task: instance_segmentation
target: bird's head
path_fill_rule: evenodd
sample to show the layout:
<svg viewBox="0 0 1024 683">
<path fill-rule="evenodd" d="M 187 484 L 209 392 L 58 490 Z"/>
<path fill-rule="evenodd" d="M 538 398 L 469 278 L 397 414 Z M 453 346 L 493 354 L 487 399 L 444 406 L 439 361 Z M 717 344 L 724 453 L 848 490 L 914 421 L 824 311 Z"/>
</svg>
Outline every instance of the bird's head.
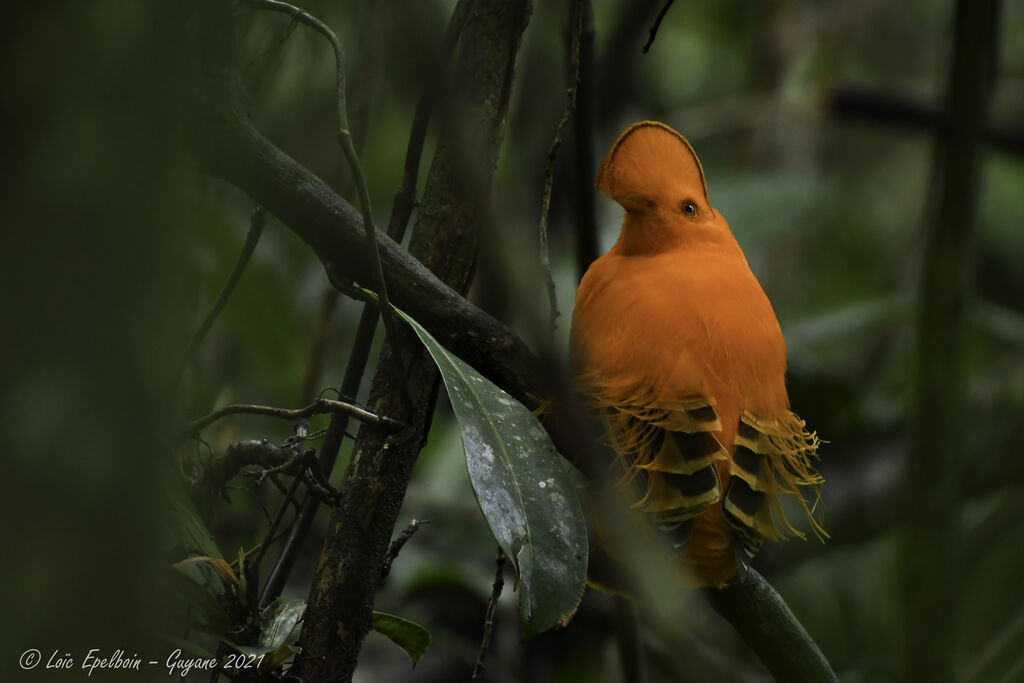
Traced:
<svg viewBox="0 0 1024 683">
<path fill-rule="evenodd" d="M 688 245 L 736 244 L 724 219 L 709 203 L 703 168 L 692 147 L 684 137 L 668 126 L 659 122 L 643 121 L 630 126 L 616 141 L 602 162 L 596 177 L 596 187 L 623 207 L 627 212 L 618 248 L 628 252 L 657 252 Z"/>
</svg>

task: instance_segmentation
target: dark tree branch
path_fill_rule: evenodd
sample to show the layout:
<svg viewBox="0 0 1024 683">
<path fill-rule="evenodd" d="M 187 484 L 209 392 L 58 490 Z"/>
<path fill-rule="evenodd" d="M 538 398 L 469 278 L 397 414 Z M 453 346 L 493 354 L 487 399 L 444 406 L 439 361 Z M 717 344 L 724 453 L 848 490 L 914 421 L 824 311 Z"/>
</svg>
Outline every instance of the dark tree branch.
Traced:
<svg viewBox="0 0 1024 683">
<path fill-rule="evenodd" d="M 237 79 L 230 69 L 207 69 L 210 105 L 209 130 L 204 155 L 209 173 L 227 180 L 252 196 L 263 198 L 265 206 L 314 250 L 332 280 L 352 279 L 373 286 L 358 213 L 322 181 L 263 137 L 246 115 Z M 446 346 L 520 400 L 530 401 L 529 394 L 544 386 L 535 354 L 506 327 L 470 303 L 387 236 L 378 233 L 377 238 L 383 267 L 389 274 L 392 302 L 415 318 Z"/>
<path fill-rule="evenodd" d="M 485 615 L 480 646 L 478 655 L 470 681 L 476 683 L 483 671 L 487 654 L 489 650 L 493 628 L 494 615 L 504 584 L 504 568 L 506 561 L 506 556 L 499 546 L 497 553 L 495 575 Z"/>
<path fill-rule="evenodd" d="M 394 561 L 404 546 L 421 527 L 423 525 L 429 523 L 429 520 L 421 520 L 413 519 L 406 528 L 390 545 L 381 570 L 381 580 L 385 579 L 390 573 Z"/>
<path fill-rule="evenodd" d="M 203 466 L 200 476 L 190 486 L 193 498 L 202 518 L 209 519 L 212 515 L 216 501 L 223 496 L 226 484 L 244 468 L 250 466 L 269 468 L 275 467 L 288 460 L 289 453 L 282 447 L 264 440 L 248 440 L 231 444 L 223 455 L 213 458 Z"/>
<path fill-rule="evenodd" d="M 551 270 L 548 245 L 548 218 L 552 191 L 554 167 L 564 130 L 570 119 L 575 108 L 579 77 L 580 48 L 582 37 L 584 14 L 583 0 L 574 0 L 571 13 L 572 25 L 569 42 L 569 61 L 568 78 L 569 82 L 566 92 L 563 113 L 557 125 L 555 134 L 549 149 L 545 170 L 539 226 L 540 262 L 545 281 L 549 305 L 549 329 L 552 335 L 555 332 L 559 315 L 555 286 Z"/>
<path fill-rule="evenodd" d="M 418 180 L 423 148 L 429 123 L 436 104 L 438 93 L 444 90 L 441 85 L 452 54 L 475 0 L 459 0 L 450 19 L 442 42 L 441 51 L 433 80 L 424 90 L 417 104 L 412 124 L 403 167 L 402 183 L 394 198 L 388 228 L 388 235 L 399 243 L 403 238 L 408 222 L 416 205 L 416 188 Z"/>
<path fill-rule="evenodd" d="M 663 20 L 674 1 L 675 0 L 667 0 L 657 16 L 653 24 L 649 30 L 649 37 L 642 49 L 642 54 L 647 54 L 652 46 L 658 31 Z"/>
<path fill-rule="evenodd" d="M 293 503 L 300 479 L 295 476 L 277 512 L 272 521 L 264 540 L 260 545 L 259 553 L 255 562 L 254 566 L 258 569 L 266 555 L 271 544 L 278 538 L 277 530 L 283 519 L 287 510 Z"/>
<path fill-rule="evenodd" d="M 807 682 L 822 683 L 839 680 L 815 643 L 797 620 L 776 590 L 759 574 L 750 567 L 743 571 L 724 589 L 704 589 L 714 609 L 732 625 L 751 649 L 755 652 L 778 682 Z"/>
<path fill-rule="evenodd" d="M 611 20 L 611 26 L 604 32 L 606 39 L 602 41 L 604 48 L 596 64 L 595 82 L 601 85 L 593 90 L 595 101 L 595 128 L 599 132 L 615 123 L 627 104 L 638 100 L 642 79 L 636 78 L 637 63 L 642 54 L 635 49 L 639 35 L 649 26 L 650 16 L 662 4 L 657 0 L 634 0 L 619 4 L 617 13 Z"/>
</svg>

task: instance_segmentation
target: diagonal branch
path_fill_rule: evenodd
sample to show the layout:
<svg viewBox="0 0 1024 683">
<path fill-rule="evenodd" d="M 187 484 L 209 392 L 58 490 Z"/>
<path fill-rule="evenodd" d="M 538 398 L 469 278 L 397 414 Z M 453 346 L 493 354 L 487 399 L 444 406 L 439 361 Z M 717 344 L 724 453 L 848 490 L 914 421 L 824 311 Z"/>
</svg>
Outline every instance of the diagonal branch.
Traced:
<svg viewBox="0 0 1024 683">
<path fill-rule="evenodd" d="M 176 377 L 180 378 L 195 351 L 201 343 L 224 307 L 240 280 L 254 252 L 266 223 L 266 213 L 262 206 L 257 205 L 251 213 L 250 226 L 242 250 L 230 275 L 211 309 L 198 328 L 191 339 L 179 362 Z"/>
<path fill-rule="evenodd" d="M 778 681 L 811 681 L 823 683 L 838 679 L 820 650 L 777 592 L 760 574 L 749 567 L 743 571 L 724 589 L 705 589 L 713 608 L 732 625 Z"/>
<path fill-rule="evenodd" d="M 211 109 L 208 113 L 209 132 L 203 154 L 207 170 L 255 197 L 314 250 L 333 283 L 350 278 L 362 284 L 373 285 L 373 276 L 366 258 L 360 217 L 356 210 L 317 177 L 266 139 L 253 125 L 244 108 L 239 85 L 230 71 L 208 68 L 207 79 Z M 529 401 L 545 385 L 536 355 L 510 330 L 446 285 L 392 239 L 378 232 L 376 238 L 383 269 L 388 273 L 392 303 L 412 315 L 443 344 L 520 400 Z"/>
<path fill-rule="evenodd" d="M 675 0 L 666 0 L 666 1 L 649 30 L 649 37 L 642 49 L 642 54 L 647 54 L 655 41 L 656 36 L 663 20 L 674 1 Z"/>
</svg>

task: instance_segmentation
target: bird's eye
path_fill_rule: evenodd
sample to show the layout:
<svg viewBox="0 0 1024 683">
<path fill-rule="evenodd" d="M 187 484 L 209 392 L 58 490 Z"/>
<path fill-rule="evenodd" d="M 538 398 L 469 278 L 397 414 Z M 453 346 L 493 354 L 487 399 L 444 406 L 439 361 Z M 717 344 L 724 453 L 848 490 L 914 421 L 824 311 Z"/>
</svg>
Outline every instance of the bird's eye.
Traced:
<svg viewBox="0 0 1024 683">
<path fill-rule="evenodd" d="M 694 217 L 698 215 L 698 210 L 696 205 L 691 201 L 683 201 L 680 206 L 680 208 L 683 214 L 688 217 Z"/>
</svg>

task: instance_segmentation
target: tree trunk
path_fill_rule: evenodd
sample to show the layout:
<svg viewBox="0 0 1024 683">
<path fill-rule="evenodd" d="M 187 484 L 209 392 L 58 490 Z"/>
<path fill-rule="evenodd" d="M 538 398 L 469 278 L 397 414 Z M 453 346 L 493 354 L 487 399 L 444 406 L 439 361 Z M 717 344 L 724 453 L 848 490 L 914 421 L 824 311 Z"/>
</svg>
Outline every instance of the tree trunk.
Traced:
<svg viewBox="0 0 1024 683">
<path fill-rule="evenodd" d="M 296 665 L 298 676 L 311 681 L 350 681 L 363 643 L 372 625 L 372 607 L 384 559 L 415 460 L 425 440 L 439 384 L 439 374 L 429 356 L 409 333 L 403 340 L 403 352 L 410 348 L 406 389 L 411 400 L 407 407 L 390 366 L 395 350 L 386 346 L 373 383 L 369 402 L 373 409 L 411 424 L 411 433 L 390 439 L 376 429 L 361 429 L 341 489 L 341 501 L 332 513 L 328 534 L 312 586 L 300 642 L 303 652 Z M 466 23 L 455 77 L 462 88 L 450 111 L 441 113 L 446 121 L 429 174 L 409 251 L 456 292 L 465 293 L 471 281 L 492 178 L 504 131 L 520 38 L 530 16 L 530 0 L 487 0 L 478 3 Z"/>
</svg>

